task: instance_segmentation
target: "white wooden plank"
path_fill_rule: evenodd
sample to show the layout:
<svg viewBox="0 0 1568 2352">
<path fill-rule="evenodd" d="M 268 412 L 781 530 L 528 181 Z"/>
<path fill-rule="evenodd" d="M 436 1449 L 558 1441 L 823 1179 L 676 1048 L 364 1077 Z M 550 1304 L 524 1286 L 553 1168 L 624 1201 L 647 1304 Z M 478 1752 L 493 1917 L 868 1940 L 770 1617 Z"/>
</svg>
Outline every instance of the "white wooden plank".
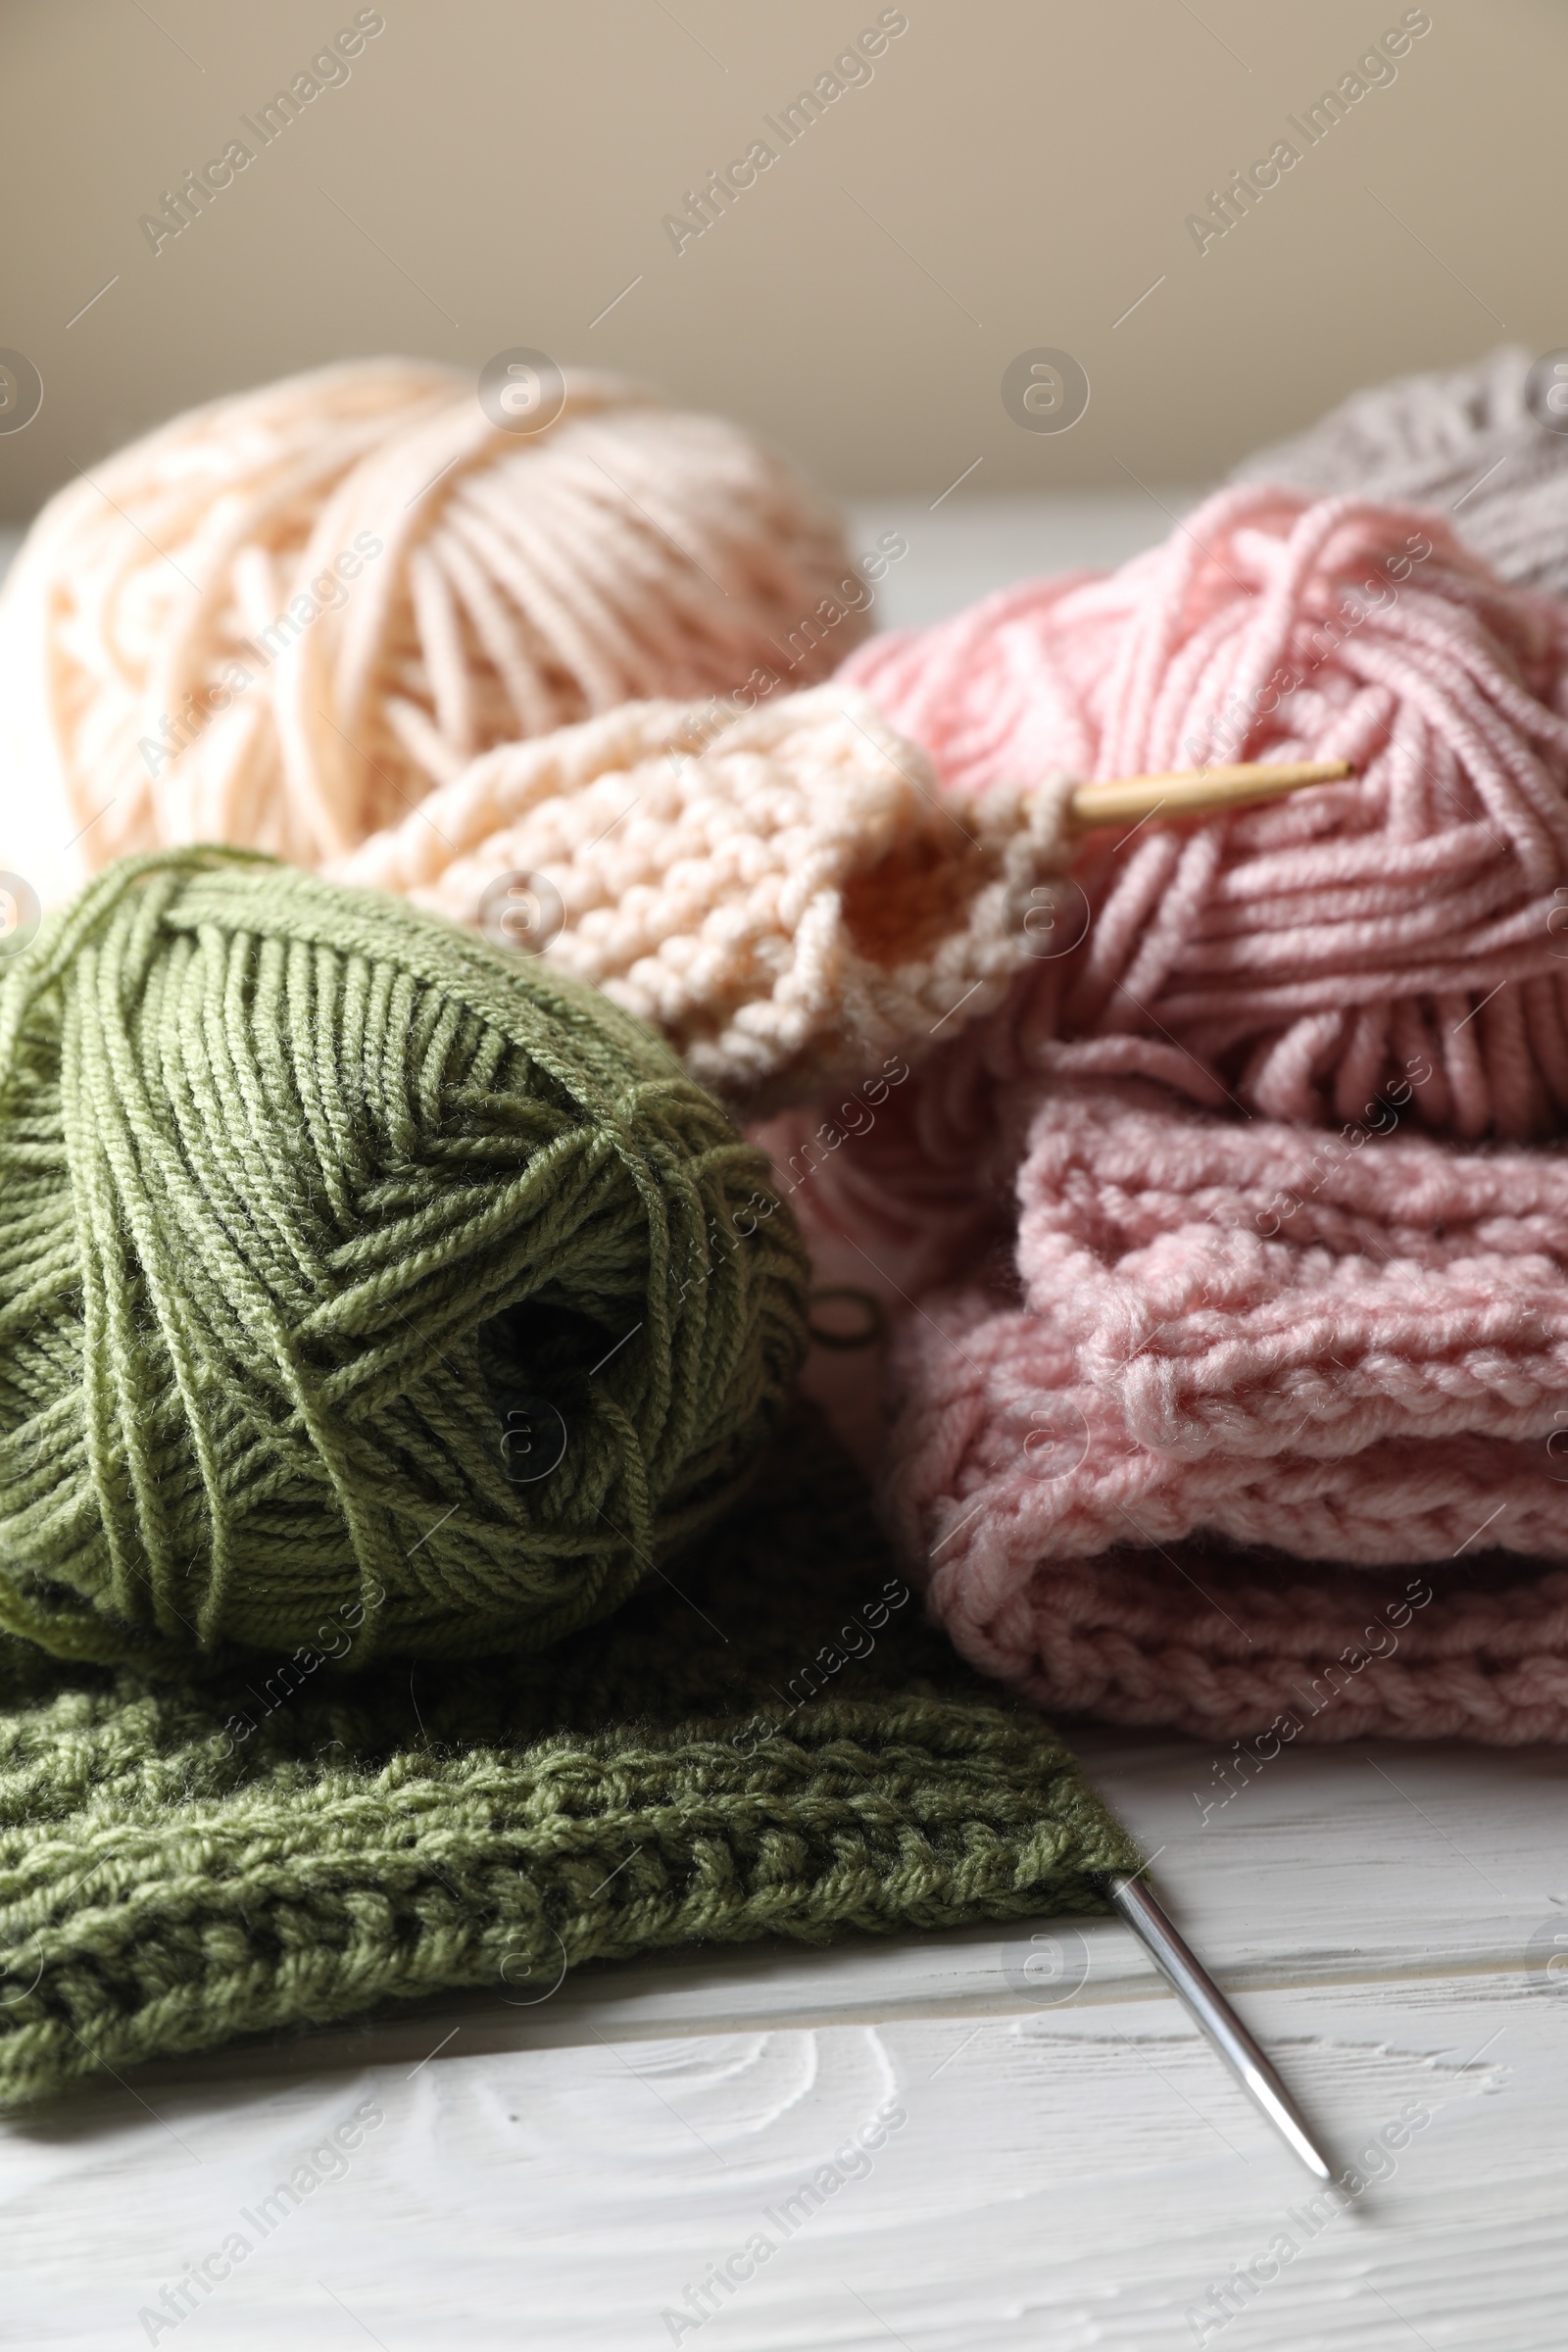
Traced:
<svg viewBox="0 0 1568 2352">
<path fill-rule="evenodd" d="M 1301 2253 L 1214 2342 L 1336 2348 L 1411 2340 L 1370 2295 L 1374 2285 L 1433 2346 L 1558 2347 L 1568 2277 L 1562 2134 L 1568 1997 L 1498 1980 L 1429 1982 L 1430 2008 L 1413 2018 L 1391 1987 L 1257 1995 L 1250 2006 L 1347 2160 L 1413 2102 L 1431 2116 L 1353 2209 L 1310 2235 L 1299 2218 L 1310 2186 L 1168 2001 L 976 2022 L 931 2020 L 518 2052 L 274 2084 L 163 2090 L 156 2116 L 106 2097 L 33 2132 L 11 2130 L 0 2157 L 0 2251 L 15 2340 L 47 2347 L 126 2344 L 165 2287 L 239 2230 L 254 2248 L 174 2329 L 139 2339 L 259 2347 L 300 2329 L 314 2346 L 355 2342 L 359 2321 L 391 2352 L 436 2337 L 472 2346 L 623 2347 L 703 2339 L 718 2347 L 885 2344 L 881 2320 L 913 2352 L 975 2344 L 1137 2347 L 1196 2340 L 1181 2314 L 1286 2230 Z M 368 2098 L 385 2118 L 344 2165 L 260 2234 L 258 2203 Z M 701 2328 L 672 2332 L 690 2287 L 760 2231 L 776 2249 Z M 863 2165 L 850 2143 L 891 2097 L 905 2117 Z M 845 2182 L 815 2208 L 802 2193 L 837 2156 Z"/>
<path fill-rule="evenodd" d="M 1091 1976 L 1066 2006 L 1038 2007 L 1016 1978 L 1028 1938 L 983 1932 L 815 1953 L 735 1951 L 584 1975 L 542 2009 L 500 2017 L 481 2001 L 441 2015 L 142 2074 L 0 2131 L 0 2251 L 15 2340 L 42 2346 L 271 2344 L 289 2327 L 327 2348 L 374 2336 L 394 2352 L 441 2328 L 467 2346 L 536 2341 L 571 2348 L 667 2343 L 685 2296 L 892 2096 L 908 2116 L 877 2154 L 696 2331 L 709 2346 L 864 2345 L 893 2341 L 857 2295 L 914 2352 L 972 2345 L 1149 2347 L 1197 2341 L 1182 2314 L 1270 2241 L 1310 2188 L 1111 1922 L 1086 1924 Z M 1167 1838 L 1159 1874 L 1344 2160 L 1415 2098 L 1434 2116 L 1378 2184 L 1208 2342 L 1286 2347 L 1394 2345 L 1558 2347 L 1567 2282 L 1568 1995 L 1517 1965 L 1561 1885 L 1560 1756 L 1390 1749 L 1291 1754 L 1201 1829 L 1190 1793 L 1208 1758 L 1195 1743 L 1095 1736 L 1095 1769 L 1146 1838 Z M 266 2236 L 241 2218 L 368 2096 L 386 2121 Z M 252 2254 L 156 2340 L 136 2315 L 237 2229 L 255 2239 Z M 1483 1860 L 1479 1879 L 1447 1841 Z"/>
</svg>

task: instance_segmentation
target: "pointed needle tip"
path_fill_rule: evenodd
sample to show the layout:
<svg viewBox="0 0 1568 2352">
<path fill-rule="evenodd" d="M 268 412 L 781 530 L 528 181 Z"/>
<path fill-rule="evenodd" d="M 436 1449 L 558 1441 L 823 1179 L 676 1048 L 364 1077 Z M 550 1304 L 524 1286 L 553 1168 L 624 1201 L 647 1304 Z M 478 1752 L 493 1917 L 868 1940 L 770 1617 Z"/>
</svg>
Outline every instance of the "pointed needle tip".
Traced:
<svg viewBox="0 0 1568 2352">
<path fill-rule="evenodd" d="M 1159 1970 L 1214 2050 L 1293 2152 L 1314 2176 L 1329 2183 L 1336 2176 L 1308 2132 L 1274 2067 L 1240 2019 L 1230 2001 L 1183 1938 L 1140 1874 L 1119 1876 L 1110 1882 L 1110 1897 L 1121 1917 L 1134 1929 Z"/>
</svg>

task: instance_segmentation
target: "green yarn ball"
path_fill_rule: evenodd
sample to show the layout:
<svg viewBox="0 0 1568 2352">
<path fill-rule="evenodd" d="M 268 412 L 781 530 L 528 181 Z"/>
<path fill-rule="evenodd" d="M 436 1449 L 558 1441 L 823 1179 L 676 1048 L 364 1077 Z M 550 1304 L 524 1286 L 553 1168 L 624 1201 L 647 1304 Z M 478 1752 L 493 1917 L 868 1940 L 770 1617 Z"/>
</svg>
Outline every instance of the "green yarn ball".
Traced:
<svg viewBox="0 0 1568 2352">
<path fill-rule="evenodd" d="M 731 1502 L 781 1409 L 806 1348 L 806 1256 L 785 1208 L 769 1209 L 768 1163 L 641 1025 L 570 979 L 387 900 L 224 851 L 186 851 L 122 860 L 50 922 L 0 981 L 0 1623 L 64 1656 L 152 1662 L 246 1647 L 439 1658 L 539 1648 L 605 1613 Z"/>
</svg>

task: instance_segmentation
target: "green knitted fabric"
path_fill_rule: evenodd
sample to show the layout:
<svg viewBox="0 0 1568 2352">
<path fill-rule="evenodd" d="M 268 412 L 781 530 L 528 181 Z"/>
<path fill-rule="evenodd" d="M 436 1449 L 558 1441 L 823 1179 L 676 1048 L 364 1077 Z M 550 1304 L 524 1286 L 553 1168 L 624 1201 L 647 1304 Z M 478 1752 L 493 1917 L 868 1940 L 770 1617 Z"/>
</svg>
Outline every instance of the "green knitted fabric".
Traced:
<svg viewBox="0 0 1568 2352">
<path fill-rule="evenodd" d="M 315 1641 L 325 1616 L 361 1654 L 449 1657 L 542 1646 L 613 1609 L 650 1568 L 727 1507 L 779 1416 L 805 1347 L 806 1259 L 789 1218 L 751 1209 L 768 1164 L 653 1037 L 593 991 L 396 902 L 222 851 L 183 851 L 122 861 L 48 925 L 0 982 L 0 1622 L 64 1656 L 172 1666 L 234 1645 L 282 1650 Z"/>
<path fill-rule="evenodd" d="M 487 1984 L 512 2000 L 548 1991 L 565 1965 L 689 1942 L 897 1930 L 1102 1908 L 1104 1876 L 1139 1859 L 1047 1726 L 971 1676 L 920 1617 L 875 1529 L 859 1480 L 816 1422 L 802 1417 L 781 1438 L 750 1497 L 603 1626 L 567 1637 L 549 1656 L 342 1673 L 314 1651 L 172 1685 L 137 1669 L 66 1665 L 20 1642 L 0 1648 L 0 2104 L 35 2099 L 106 2067 L 208 2048 L 240 2034 L 338 2021 L 391 1999 Z"/>
</svg>

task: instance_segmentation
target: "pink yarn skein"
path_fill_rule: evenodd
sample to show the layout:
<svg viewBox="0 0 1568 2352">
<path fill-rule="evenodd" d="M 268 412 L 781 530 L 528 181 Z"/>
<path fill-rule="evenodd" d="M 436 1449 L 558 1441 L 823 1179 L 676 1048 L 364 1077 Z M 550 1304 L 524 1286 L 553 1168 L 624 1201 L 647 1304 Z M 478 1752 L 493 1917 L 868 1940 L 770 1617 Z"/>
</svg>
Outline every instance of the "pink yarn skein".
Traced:
<svg viewBox="0 0 1568 2352">
<path fill-rule="evenodd" d="M 1563 1735 L 1568 1728 L 1568 1578 L 1537 1567 L 1508 1573 L 1508 1609 L 1453 1582 L 1482 1551 L 1568 1560 L 1568 1155 L 1557 1150 L 1463 1152 L 1404 1134 L 1347 1143 L 1275 1122 L 1235 1123 L 1183 1109 L 1149 1087 L 1064 1087 L 1041 1101 L 1018 1182 L 1017 1296 L 970 1288 L 927 1297 L 896 1346 L 888 1502 L 909 1559 L 928 1566 L 931 1606 L 966 1656 L 1045 1703 L 1139 1722 L 1247 1732 L 1292 1702 L 1290 1693 L 1351 1640 L 1385 1580 L 1290 1569 L 1288 1603 L 1254 1548 L 1363 1568 L 1433 1562 L 1437 1605 L 1396 1676 L 1384 1666 L 1313 1737 L 1457 1729 L 1487 1740 Z M 1496 1651 L 1494 1637 L 1505 1622 L 1534 1631 Z"/>
<path fill-rule="evenodd" d="M 1352 1119 L 1418 1060 L 1433 1065 L 1418 1115 L 1439 1133 L 1522 1139 L 1560 1128 L 1568 1116 L 1568 607 L 1537 591 L 1504 587 L 1431 513 L 1250 486 L 1220 492 L 1159 547 L 1105 577 L 1081 574 L 1010 588 L 938 627 L 873 638 L 840 673 L 868 691 L 894 725 L 928 749 L 948 782 L 970 789 L 1065 770 L 1091 779 L 1253 759 L 1347 758 L 1357 777 L 1199 827 L 1147 823 L 1079 868 L 1095 914 L 1086 939 L 1060 965 L 1043 964 L 1033 1066 L 1070 1073 L 1155 1075 L 1202 1102 L 1313 1123 Z"/>
</svg>

